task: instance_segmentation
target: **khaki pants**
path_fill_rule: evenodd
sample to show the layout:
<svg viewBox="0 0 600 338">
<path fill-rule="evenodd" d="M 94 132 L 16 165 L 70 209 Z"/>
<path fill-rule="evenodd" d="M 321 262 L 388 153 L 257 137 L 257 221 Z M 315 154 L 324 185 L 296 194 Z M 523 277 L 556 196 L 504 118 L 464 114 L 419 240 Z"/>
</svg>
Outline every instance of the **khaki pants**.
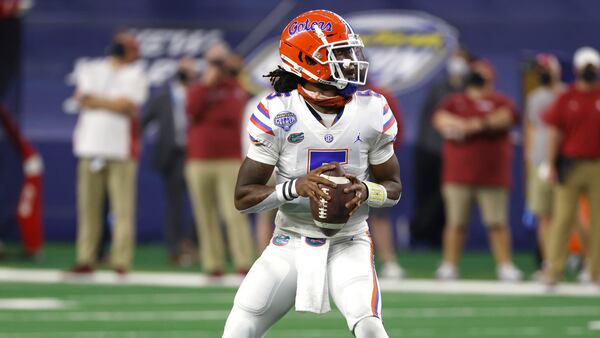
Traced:
<svg viewBox="0 0 600 338">
<path fill-rule="evenodd" d="M 253 245 L 248 218 L 234 208 L 234 193 L 237 175 L 241 162 L 237 160 L 188 160 L 185 170 L 186 179 L 191 197 L 195 219 L 198 229 L 200 254 L 204 271 L 209 272 L 225 271 L 225 257 L 224 244 L 219 223 L 220 215 L 226 224 L 229 249 L 235 266 L 239 270 L 246 270 L 250 268 L 254 257 Z"/>
<path fill-rule="evenodd" d="M 549 232 L 548 255 L 548 271 L 551 278 L 558 279 L 563 273 L 568 253 L 567 248 L 572 225 L 576 223 L 576 213 L 578 209 L 580 195 L 586 191 L 589 197 L 591 222 L 590 229 L 589 247 L 588 251 L 592 278 L 596 280 L 600 279 L 600 159 L 591 161 L 578 161 L 574 163 L 564 182 L 555 187 L 554 196 L 554 208 L 552 224 Z"/>
<path fill-rule="evenodd" d="M 130 269 L 134 249 L 135 199 L 135 188 L 137 169 L 137 162 L 133 160 L 106 160 L 103 165 L 88 159 L 80 159 L 78 166 L 78 182 L 77 193 L 78 215 L 77 252 L 77 264 L 95 264 L 97 251 L 103 224 L 103 205 L 106 191 L 108 193 L 110 209 L 114 218 L 111 254 L 111 265 L 116 268 Z"/>
<path fill-rule="evenodd" d="M 552 184 L 541 179 L 538 174 L 536 166 L 532 166 L 528 171 L 527 182 L 527 206 L 535 215 L 542 216 L 551 216 L 553 204 L 553 186 Z"/>
<path fill-rule="evenodd" d="M 507 222 L 508 204 L 508 193 L 507 189 L 500 187 L 492 187 L 453 183 L 448 183 L 443 185 L 442 192 L 444 200 L 447 221 L 446 223 L 452 226 L 464 226 L 469 222 L 473 203 L 477 200 L 484 225 L 488 227 L 506 226 Z"/>
</svg>

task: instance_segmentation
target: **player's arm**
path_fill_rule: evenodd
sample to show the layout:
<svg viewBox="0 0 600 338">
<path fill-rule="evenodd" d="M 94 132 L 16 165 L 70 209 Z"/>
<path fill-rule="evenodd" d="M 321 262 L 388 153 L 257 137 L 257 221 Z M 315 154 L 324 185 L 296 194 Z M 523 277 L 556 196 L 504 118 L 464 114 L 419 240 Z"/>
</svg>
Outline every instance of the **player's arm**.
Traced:
<svg viewBox="0 0 600 338">
<path fill-rule="evenodd" d="M 391 207 L 398 203 L 401 197 L 402 187 L 400 176 L 400 170 L 399 163 L 396 156 L 391 156 L 388 160 L 383 163 L 375 165 L 370 165 L 371 174 L 373 181 L 361 181 L 352 175 L 346 175 L 353 183 L 351 187 L 345 189 L 345 192 L 355 192 L 355 198 L 346 204 L 346 208 L 351 209 L 351 215 L 358 210 L 362 203 L 366 201 L 371 207 Z"/>
<path fill-rule="evenodd" d="M 486 117 L 483 121 L 484 129 L 494 131 L 500 131 L 508 129 L 515 123 L 514 115 L 508 107 L 503 106 L 493 112 Z"/>
<path fill-rule="evenodd" d="M 75 96 L 78 101 L 81 107 L 89 109 L 104 109 L 115 112 L 119 114 L 130 116 L 134 114 L 137 109 L 137 105 L 131 100 L 127 98 L 121 98 L 111 99 L 104 97 L 95 95 L 85 94 L 80 94 Z"/>
<path fill-rule="evenodd" d="M 320 198 L 330 199 L 331 198 L 318 188 L 318 184 L 323 184 L 328 186 L 335 187 L 335 183 L 319 176 L 324 171 L 333 169 L 336 165 L 324 165 L 314 170 L 305 176 L 300 178 L 290 180 L 277 185 L 276 187 L 266 185 L 273 172 L 274 165 L 268 164 L 253 160 L 247 157 L 243 162 L 240 168 L 235 190 L 235 207 L 243 213 L 254 213 L 279 207 L 284 203 L 292 201 L 299 196 L 308 197 L 318 202 Z"/>
</svg>

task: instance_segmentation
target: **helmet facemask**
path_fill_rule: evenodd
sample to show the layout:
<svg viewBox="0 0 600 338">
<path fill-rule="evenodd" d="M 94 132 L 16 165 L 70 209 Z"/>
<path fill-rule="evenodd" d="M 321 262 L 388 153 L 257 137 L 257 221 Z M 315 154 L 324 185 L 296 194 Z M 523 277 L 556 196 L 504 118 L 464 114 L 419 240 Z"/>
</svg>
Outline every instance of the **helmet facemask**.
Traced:
<svg viewBox="0 0 600 338">
<path fill-rule="evenodd" d="M 325 80 L 319 79 L 319 82 L 334 86 L 339 89 L 344 89 L 349 84 L 357 86 L 366 84 L 369 63 L 366 59 L 363 53 L 364 44 L 357 34 L 349 34 L 347 40 L 330 43 L 326 40 L 325 36 L 319 27 L 315 25 L 314 28 L 316 35 L 324 42 L 312 55 L 315 60 L 320 63 L 329 65 L 331 72 L 331 80 Z M 321 61 L 320 54 L 326 52 L 327 57 L 327 61 Z"/>
</svg>

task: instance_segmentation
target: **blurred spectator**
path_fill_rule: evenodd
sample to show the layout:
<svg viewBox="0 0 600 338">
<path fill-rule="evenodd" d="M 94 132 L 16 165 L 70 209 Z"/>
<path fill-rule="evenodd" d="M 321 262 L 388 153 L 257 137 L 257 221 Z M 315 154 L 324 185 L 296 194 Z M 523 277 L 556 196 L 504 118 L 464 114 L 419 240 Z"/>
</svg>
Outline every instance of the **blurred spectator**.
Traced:
<svg viewBox="0 0 600 338">
<path fill-rule="evenodd" d="M 277 209 L 273 209 L 256 214 L 255 223 L 255 239 L 258 250 L 261 252 L 267 247 L 271 240 L 275 226 L 274 222 L 277 211 Z M 241 130 L 242 150 L 242 156 L 246 156 L 251 141 L 247 130 L 247 126 L 253 113 L 260 102 L 260 100 L 271 93 L 271 91 L 265 91 L 249 99 L 244 110 L 244 117 Z M 267 185 L 275 186 L 275 174 L 273 173 Z"/>
<path fill-rule="evenodd" d="M 441 158 L 442 144 L 443 140 L 440 134 L 431 124 L 432 117 L 442 99 L 451 93 L 462 91 L 464 87 L 464 80 L 469 71 L 470 55 L 466 49 L 460 47 L 449 59 L 447 63 L 447 75 L 440 81 L 433 84 L 426 97 L 419 119 L 419 127 L 414 157 L 415 163 L 415 212 L 410 225 L 411 240 L 418 243 L 423 242 L 437 247 L 441 245 L 442 230 L 445 220 L 443 199 L 441 193 L 441 185 L 440 181 L 442 163 Z"/>
<path fill-rule="evenodd" d="M 446 280 L 458 278 L 458 262 L 471 212 L 473 200 L 477 201 L 489 236 L 490 244 L 496 260 L 498 279 L 506 281 L 514 281 L 522 279 L 522 273 L 512 264 L 510 231 L 508 225 L 508 198 L 510 183 L 510 169 L 512 153 L 509 131 L 519 118 L 512 102 L 506 97 L 494 90 L 495 72 L 492 65 L 485 60 L 478 60 L 471 64 L 471 72 L 467 80 L 465 92 L 448 95 L 442 102 L 434 116 L 433 122 L 444 138 L 443 159 L 443 194 L 447 218 L 443 241 L 443 261 L 436 273 L 438 279 Z"/>
<path fill-rule="evenodd" d="M 380 277 L 387 278 L 400 279 L 405 277 L 405 270 L 397 263 L 397 258 L 394 240 L 395 236 L 392 227 L 392 208 L 370 208 L 370 228 L 373 234 L 376 252 L 382 264 L 380 270 Z M 378 87 L 369 82 L 366 87 L 384 96 L 397 122 L 398 130 L 394 144 L 396 151 L 400 146 L 403 134 L 403 124 L 402 113 L 397 100 L 391 93 L 382 87 Z"/>
<path fill-rule="evenodd" d="M 170 82 L 162 92 L 152 99 L 148 106 L 148 111 L 142 121 L 142 128 L 146 129 L 154 121 L 158 126 L 158 134 L 152 157 L 152 163 L 154 168 L 160 175 L 164 185 L 166 200 L 165 236 L 170 262 L 174 264 L 187 264 L 188 259 L 183 256 L 182 246 L 185 239 L 184 232 L 184 210 L 186 186 L 184 175 L 186 136 L 187 126 L 186 101 L 187 90 L 196 76 L 196 65 L 194 60 L 190 58 L 184 58 L 179 61 L 175 78 Z"/>
<path fill-rule="evenodd" d="M 247 100 L 247 94 L 237 81 L 236 74 L 239 69 L 239 57 L 231 55 L 225 46 L 217 43 L 208 49 L 205 55 L 207 65 L 199 84 L 193 85 L 188 91 L 187 111 L 189 125 L 187 143 L 187 161 L 185 173 L 192 201 L 199 237 L 200 254 L 204 272 L 217 277 L 225 272 L 225 258 L 224 245 L 219 224 L 219 215 L 223 218 L 227 228 L 228 244 L 235 267 L 239 273 L 245 274 L 253 261 L 254 253 L 249 223 L 247 217 L 236 210 L 233 204 L 237 172 L 241 163 L 241 147 L 239 139 L 243 115 L 243 110 Z"/>
<path fill-rule="evenodd" d="M 145 101 L 147 94 L 147 81 L 141 69 L 132 63 L 138 58 L 138 46 L 134 36 L 126 32 L 116 34 L 110 47 L 110 55 L 106 58 L 90 62 L 77 70 L 76 77 L 76 85 L 75 98 L 79 104 L 81 110 L 74 134 L 74 153 L 79 158 L 78 171 L 78 215 L 77 254 L 76 265 L 71 271 L 75 273 L 89 273 L 93 271 L 102 227 L 103 210 L 102 205 L 107 190 L 113 218 L 113 239 L 111 255 L 111 266 L 115 272 L 122 274 L 130 269 L 134 251 L 135 197 L 135 185 L 137 173 L 137 159 L 139 145 L 137 119 L 139 108 Z"/>
<path fill-rule="evenodd" d="M 549 234 L 546 282 L 553 284 L 559 280 L 564 269 L 567 252 L 567 244 L 575 218 L 580 194 L 588 192 L 591 213 L 589 250 L 590 272 L 593 281 L 600 282 L 600 217 L 598 213 L 600 202 L 600 90 L 598 84 L 598 71 L 600 67 L 600 56 L 594 48 L 582 47 L 576 51 L 573 62 L 577 81 L 559 96 L 543 118 L 549 124 L 548 151 L 543 172 L 548 179 L 558 181 L 554 194 L 555 207 Z"/>
<path fill-rule="evenodd" d="M 547 153 L 547 128 L 542 120 L 542 115 L 554 101 L 565 89 L 564 84 L 560 82 L 561 72 L 560 65 L 556 57 L 550 54 L 538 54 L 536 58 L 536 71 L 539 77 L 539 86 L 527 96 L 524 134 L 524 147 L 527 178 L 527 207 L 538 218 L 538 226 L 537 230 L 538 244 L 541 260 L 540 269 L 543 265 L 543 262 L 546 258 L 546 246 L 548 229 L 551 219 L 551 214 L 553 206 L 552 199 L 553 189 L 551 184 L 541 179 L 538 174 L 538 170 L 544 161 Z M 538 270 L 533 278 L 537 279 L 542 274 Z"/>
</svg>

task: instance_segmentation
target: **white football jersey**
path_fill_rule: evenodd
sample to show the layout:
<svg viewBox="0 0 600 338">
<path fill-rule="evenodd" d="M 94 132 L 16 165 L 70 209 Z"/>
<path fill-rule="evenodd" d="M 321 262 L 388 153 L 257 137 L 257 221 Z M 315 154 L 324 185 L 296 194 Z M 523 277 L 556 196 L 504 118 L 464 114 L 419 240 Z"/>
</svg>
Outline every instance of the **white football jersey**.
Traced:
<svg viewBox="0 0 600 338">
<path fill-rule="evenodd" d="M 249 159 L 276 166 L 277 184 L 302 176 L 328 162 L 339 162 L 347 173 L 354 175 L 361 180 L 369 179 L 369 166 L 383 163 L 394 155 L 393 143 L 397 132 L 397 124 L 392 112 L 383 96 L 370 90 L 356 92 L 352 99 L 336 117 L 331 127 L 324 126 L 320 121 L 319 115 L 311 112 L 302 96 L 296 90 L 286 93 L 273 93 L 262 99 L 251 116 L 248 126 L 249 136 L 252 142 L 247 155 Z M 300 197 L 280 206 L 275 222 L 277 228 L 310 237 L 324 237 L 323 233 L 315 226 L 311 213 L 308 198 Z M 352 236 L 364 231 L 367 226 L 368 206 L 364 203 L 336 236 Z"/>
</svg>

